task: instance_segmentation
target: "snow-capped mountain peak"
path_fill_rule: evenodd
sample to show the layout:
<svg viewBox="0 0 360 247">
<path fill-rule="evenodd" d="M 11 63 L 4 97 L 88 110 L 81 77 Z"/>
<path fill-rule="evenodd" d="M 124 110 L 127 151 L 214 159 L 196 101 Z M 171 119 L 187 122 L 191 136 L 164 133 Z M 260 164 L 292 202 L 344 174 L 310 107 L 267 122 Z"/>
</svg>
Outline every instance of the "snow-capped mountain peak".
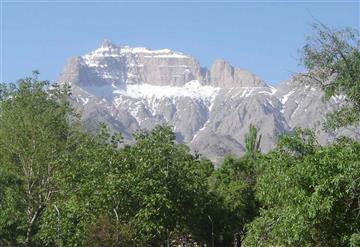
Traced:
<svg viewBox="0 0 360 247">
<path fill-rule="evenodd" d="M 140 128 L 149 129 L 160 123 L 172 125 L 179 142 L 183 142 L 211 159 L 216 159 L 229 153 L 238 154 L 244 151 L 244 137 L 250 124 L 255 124 L 262 136 L 261 149 L 266 152 L 272 148 L 279 133 L 291 131 L 295 127 L 314 127 L 318 129 L 318 137 L 324 143 L 334 138 L 338 133 L 327 133 L 322 130 L 320 122 L 326 113 L 338 106 L 342 102 L 337 98 L 328 103 L 321 101 L 322 92 L 318 89 L 295 83 L 293 78 L 275 88 L 267 85 L 261 78 L 246 70 L 234 67 L 224 60 L 216 60 L 210 69 L 200 67 L 199 62 L 192 56 L 166 49 L 154 50 L 141 47 L 117 46 L 105 40 L 98 48 L 82 56 L 70 58 L 59 79 L 59 83 L 72 82 L 73 98 L 74 104 L 82 111 L 84 121 L 91 130 L 100 121 L 108 123 L 112 128 L 123 133 L 126 139 L 131 139 L 131 134 Z M 340 132 L 360 136 L 357 129 Z"/>
</svg>

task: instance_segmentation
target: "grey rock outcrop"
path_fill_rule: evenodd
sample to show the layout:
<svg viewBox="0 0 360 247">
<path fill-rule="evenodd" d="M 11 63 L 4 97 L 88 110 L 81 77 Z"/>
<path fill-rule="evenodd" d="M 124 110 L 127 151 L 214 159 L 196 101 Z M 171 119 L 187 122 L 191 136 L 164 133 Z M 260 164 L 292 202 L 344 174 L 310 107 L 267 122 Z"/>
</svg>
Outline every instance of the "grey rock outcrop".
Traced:
<svg viewBox="0 0 360 247">
<path fill-rule="evenodd" d="M 252 86 L 265 86 L 266 84 L 257 76 L 245 70 L 239 68 L 235 68 L 227 62 L 223 60 L 216 60 L 211 67 L 210 72 L 210 85 L 217 86 L 223 88 L 243 87 Z"/>
<path fill-rule="evenodd" d="M 323 124 L 325 120 L 326 114 L 334 111 L 340 107 L 344 102 L 344 97 L 333 97 L 326 101 L 323 98 L 323 93 L 320 88 L 312 87 L 314 86 L 304 85 L 293 77 L 278 86 L 275 96 L 280 99 L 282 105 L 282 109 L 281 111 L 286 121 L 292 129 L 297 127 L 314 129 L 318 141 L 322 144 L 327 144 L 333 141 L 336 137 L 343 136 L 354 137 L 360 140 L 360 126 L 355 127 L 341 128 L 335 131 L 327 130 L 325 132 Z"/>
</svg>

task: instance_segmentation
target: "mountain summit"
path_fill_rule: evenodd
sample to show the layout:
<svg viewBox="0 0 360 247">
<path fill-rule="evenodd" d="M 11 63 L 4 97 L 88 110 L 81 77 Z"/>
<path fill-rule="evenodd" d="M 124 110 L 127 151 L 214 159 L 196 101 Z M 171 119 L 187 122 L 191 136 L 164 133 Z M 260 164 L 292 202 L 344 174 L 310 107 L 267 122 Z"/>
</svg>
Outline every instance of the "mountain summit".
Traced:
<svg viewBox="0 0 360 247">
<path fill-rule="evenodd" d="M 183 86 L 188 82 L 194 80 L 198 81 L 203 85 L 225 88 L 249 86 L 265 86 L 265 84 L 258 76 L 254 75 L 247 71 L 233 67 L 225 61 L 221 60 L 216 60 L 209 71 L 207 68 L 201 68 L 198 61 L 189 55 L 167 49 L 156 50 L 152 50 L 142 47 L 115 46 L 110 41 L 104 40 L 101 44 L 99 48 L 83 56 L 74 57 L 69 60 L 60 78 L 60 81 L 71 81 L 78 85 L 105 85 L 109 84 L 114 85 L 143 84 L 147 84 L 159 86 Z"/>
<path fill-rule="evenodd" d="M 341 99 L 334 98 L 326 104 L 321 100 L 322 94 L 320 89 L 298 84 L 293 77 L 276 87 L 269 86 L 258 76 L 246 70 L 234 67 L 224 60 L 215 60 L 210 69 L 201 67 L 198 61 L 189 55 L 167 49 L 153 50 L 142 47 L 117 46 L 106 40 L 97 49 L 84 55 L 70 58 L 59 78 L 58 83 L 71 83 L 73 92 L 73 102 L 82 111 L 84 122 L 91 131 L 99 121 L 108 123 L 110 127 L 123 133 L 126 139 L 131 140 L 133 133 L 140 129 L 150 129 L 159 124 L 167 124 L 172 125 L 178 141 L 188 144 L 191 149 L 195 150 L 213 160 L 217 160 L 227 154 L 241 154 L 244 150 L 244 136 L 247 132 L 250 124 L 255 124 L 262 136 L 261 149 L 266 152 L 273 148 L 278 134 L 291 131 L 295 127 L 309 127 L 317 129 L 317 134 L 321 142 L 327 143 L 340 134 L 347 134 L 360 137 L 360 133 L 355 129 L 344 129 L 334 133 L 327 133 L 323 131 L 320 124 L 326 113 L 341 105 Z"/>
</svg>

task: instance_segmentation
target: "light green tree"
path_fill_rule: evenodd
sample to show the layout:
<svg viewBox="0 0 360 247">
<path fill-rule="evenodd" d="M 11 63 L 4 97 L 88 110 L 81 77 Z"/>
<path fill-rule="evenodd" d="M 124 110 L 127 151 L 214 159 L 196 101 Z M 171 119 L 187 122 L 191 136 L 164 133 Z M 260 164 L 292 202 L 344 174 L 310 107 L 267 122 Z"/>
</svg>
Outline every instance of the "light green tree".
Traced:
<svg viewBox="0 0 360 247">
<path fill-rule="evenodd" d="M 38 80 L 38 72 L 34 72 L 32 77 L 19 80 L 16 84 L 2 85 L 0 89 L 0 172 L 2 182 L 0 186 L 0 192 L 3 196 L 0 202 L 0 237 L 0 245 L 9 244 L 30 246 L 37 231 L 39 220 L 44 210 L 58 191 L 53 179 L 59 169 L 58 162 L 58 157 L 67 149 L 68 139 L 70 135 L 70 128 L 69 119 L 74 116 L 71 108 L 67 101 L 67 91 L 57 87 L 50 87 L 47 81 Z"/>
<path fill-rule="evenodd" d="M 114 139 L 117 135 L 111 135 L 103 124 L 100 124 L 99 135 L 93 136 L 78 131 L 72 138 L 72 149 L 60 156 L 58 161 L 62 168 L 55 178 L 59 192 L 44 213 L 41 223 L 38 237 L 43 245 L 72 246 L 96 246 L 96 244 L 110 246 L 127 246 L 131 240 L 133 232 L 131 226 L 127 224 L 128 216 L 132 212 L 132 197 L 130 188 L 134 182 L 130 167 L 126 163 L 126 149 L 118 149 Z"/>
<path fill-rule="evenodd" d="M 358 30 L 352 30 L 348 28 L 343 30 L 334 30 L 320 23 L 314 25 L 315 34 L 308 37 L 307 41 L 302 50 L 302 62 L 309 71 L 300 75 L 299 78 L 308 83 L 319 86 L 325 91 L 325 99 L 329 99 L 333 96 L 344 96 L 346 104 L 336 111 L 332 113 L 328 114 L 325 127 L 333 129 L 350 125 L 358 124 L 360 119 L 360 43 Z"/>
<path fill-rule="evenodd" d="M 292 135 L 282 135 L 279 139 L 275 150 L 257 160 L 257 172 L 256 195 L 262 206 L 259 217 L 248 225 L 248 232 L 245 238 L 245 246 L 359 246 L 360 176 L 359 142 L 346 138 L 340 138 L 331 146 L 320 146 L 311 130 L 296 129 Z M 325 127 L 333 129 L 346 126 L 359 124 L 360 115 L 360 64 L 359 37 L 357 31 L 347 29 L 339 31 L 333 30 L 321 24 L 314 25 L 315 35 L 308 38 L 307 42 L 302 51 L 302 61 L 309 72 L 300 75 L 300 79 L 307 83 L 314 84 L 321 87 L 325 93 L 325 100 L 335 96 L 345 96 L 345 104 L 338 111 L 328 114 Z"/>
</svg>

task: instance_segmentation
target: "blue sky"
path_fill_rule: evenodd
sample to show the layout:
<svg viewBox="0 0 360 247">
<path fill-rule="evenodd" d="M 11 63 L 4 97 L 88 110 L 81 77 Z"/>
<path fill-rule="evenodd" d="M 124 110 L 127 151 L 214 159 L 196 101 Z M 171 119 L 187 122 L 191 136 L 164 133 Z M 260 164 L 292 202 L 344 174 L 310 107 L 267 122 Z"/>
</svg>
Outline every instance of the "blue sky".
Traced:
<svg viewBox="0 0 360 247">
<path fill-rule="evenodd" d="M 2 72 L 0 78 L 4 82 L 11 82 L 28 75 L 35 69 L 40 70 L 42 79 L 56 80 L 69 56 L 82 55 L 96 48 L 103 39 L 107 39 L 118 45 L 143 46 L 154 49 L 167 48 L 191 54 L 200 61 L 202 66 L 210 66 L 216 58 L 225 59 L 235 66 L 247 69 L 259 75 L 271 85 L 287 79 L 294 72 L 302 70 L 298 65 L 298 51 L 304 43 L 306 35 L 311 34 L 311 25 L 314 21 L 314 17 L 330 27 L 340 28 L 347 27 L 359 28 L 359 1 L 282 1 L 194 2 L 185 1 L 169 2 L 160 1 L 154 2 L 123 2 L 109 1 L 105 2 L 33 1 L 0 0 L 2 4 L 1 24 L 2 32 L 1 42 L 2 46 Z"/>
</svg>

